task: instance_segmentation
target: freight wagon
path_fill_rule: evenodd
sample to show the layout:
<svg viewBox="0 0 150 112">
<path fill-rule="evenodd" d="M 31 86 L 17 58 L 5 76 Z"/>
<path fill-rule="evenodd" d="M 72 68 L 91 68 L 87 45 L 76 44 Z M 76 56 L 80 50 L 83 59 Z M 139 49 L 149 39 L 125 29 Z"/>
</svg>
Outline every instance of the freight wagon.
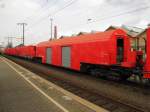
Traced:
<svg viewBox="0 0 150 112">
<path fill-rule="evenodd" d="M 141 51 L 135 51 L 131 49 L 129 37 L 128 37 L 127 33 L 120 29 L 115 30 L 111 31 L 100 32 L 75 36 L 69 38 L 65 38 L 54 40 L 42 42 L 38 44 L 35 46 L 31 46 L 31 48 L 28 46 L 21 47 L 12 49 L 6 49 L 5 52 L 6 54 L 15 55 L 23 57 L 31 57 L 32 59 L 40 61 L 45 64 L 48 64 L 75 70 L 83 72 L 89 72 L 93 74 L 106 75 L 114 75 L 121 78 L 121 79 L 125 79 L 129 77 L 133 74 L 146 78 L 150 78 L 150 48 L 149 50 L 150 44 L 150 28 L 148 28 L 147 31 L 147 42 L 146 46 L 147 52 L 147 56 L 145 62 L 143 62 L 143 52 Z M 17 52 L 14 50 L 19 49 Z"/>
<path fill-rule="evenodd" d="M 16 56 L 24 58 L 32 59 L 33 58 L 37 56 L 35 56 L 36 54 L 36 47 L 31 45 L 29 46 L 22 46 L 13 48 L 9 48 L 5 49 L 4 53 L 10 55 Z"/>
<path fill-rule="evenodd" d="M 42 42 L 37 45 L 37 49 L 36 56 L 41 57 L 43 63 L 59 66 L 67 68 L 84 72 L 94 72 L 95 75 L 97 73 L 102 74 L 106 74 L 106 71 L 111 71 L 108 73 L 115 73 L 113 72 L 119 73 L 121 77 L 126 78 L 133 74 L 131 68 L 134 68 L 136 64 L 136 51 L 131 51 L 131 48 L 129 39 L 127 35 L 123 30 L 119 29 L 118 30 L 103 32 L 91 34 L 88 34 L 66 38 L 50 41 Z"/>
<path fill-rule="evenodd" d="M 29 46 L 23 46 L 14 48 L 16 49 L 16 54 L 14 55 L 21 57 L 31 59 L 34 57 L 35 57 L 36 49 L 36 47 L 31 45 Z"/>
</svg>

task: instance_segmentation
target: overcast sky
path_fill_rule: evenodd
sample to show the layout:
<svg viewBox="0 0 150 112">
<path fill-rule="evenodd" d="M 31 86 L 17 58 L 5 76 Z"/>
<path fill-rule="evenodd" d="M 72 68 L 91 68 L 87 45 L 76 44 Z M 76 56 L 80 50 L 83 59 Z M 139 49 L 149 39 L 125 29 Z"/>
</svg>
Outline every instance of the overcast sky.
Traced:
<svg viewBox="0 0 150 112">
<path fill-rule="evenodd" d="M 131 26 L 135 26 L 145 28 L 148 23 L 150 23 L 150 0 L 0 0 L 0 42 L 5 41 L 5 45 L 7 40 L 3 38 L 10 36 L 17 37 L 16 39 L 12 39 L 15 45 L 22 43 L 20 39 L 22 32 L 22 27 L 16 24 L 20 22 L 24 22 L 28 24 L 26 27 L 25 36 L 26 36 L 25 41 L 26 44 L 33 44 L 50 39 L 50 18 L 53 18 L 54 24 L 58 26 L 58 36 L 75 34 L 81 31 L 88 32 L 92 30 L 100 31 L 104 30 L 111 25 L 119 26 L 123 24 Z M 90 21 L 87 20 L 90 19 Z"/>
</svg>

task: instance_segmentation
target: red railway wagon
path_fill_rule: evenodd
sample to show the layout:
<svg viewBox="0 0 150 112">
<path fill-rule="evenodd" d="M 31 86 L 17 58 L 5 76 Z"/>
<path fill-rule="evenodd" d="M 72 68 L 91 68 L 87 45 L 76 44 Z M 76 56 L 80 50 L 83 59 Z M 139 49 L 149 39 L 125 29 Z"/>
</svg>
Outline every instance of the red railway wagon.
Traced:
<svg viewBox="0 0 150 112">
<path fill-rule="evenodd" d="M 16 49 L 14 48 L 9 48 L 5 49 L 4 53 L 6 54 L 15 56 L 16 54 Z"/>
<path fill-rule="evenodd" d="M 126 68 L 131 68 L 135 66 L 136 62 L 136 53 L 137 52 L 129 50 L 131 49 L 129 39 L 127 35 L 123 30 L 119 29 L 116 29 L 118 30 L 104 32 L 89 34 L 82 35 L 68 38 L 59 39 L 40 43 L 37 45 L 37 49 L 36 56 L 41 58 L 43 63 L 51 64 L 54 65 L 64 67 L 71 69 L 82 71 L 84 71 L 91 68 L 101 65 L 107 67 L 114 66 L 118 66 Z"/>
<path fill-rule="evenodd" d="M 147 30 L 146 34 L 147 33 L 146 49 L 146 61 L 144 67 L 144 78 L 150 78 L 150 26 Z"/>
<path fill-rule="evenodd" d="M 86 72 L 91 72 L 95 74 L 109 74 L 113 73 L 113 74 L 117 73 L 122 78 L 127 78 L 133 74 L 140 76 L 144 76 L 144 78 L 150 78 L 150 28 L 148 28 L 147 31 L 146 53 L 146 60 L 143 60 L 143 52 L 141 51 L 132 51 L 130 45 L 129 37 L 127 35 L 123 30 L 119 29 L 112 31 L 97 33 L 88 34 L 66 38 L 49 41 L 42 42 L 38 44 L 35 46 L 25 46 L 13 48 L 9 48 L 5 49 L 5 54 L 24 57 L 24 58 L 28 57 L 29 58 L 40 60 L 44 63 L 58 66 L 76 70 Z"/>
<path fill-rule="evenodd" d="M 22 46 L 13 48 L 9 48 L 5 49 L 4 53 L 5 51 L 5 55 L 6 54 L 14 56 L 17 56 L 25 58 L 30 58 L 31 59 L 35 57 L 36 51 L 36 47 L 31 45 L 29 46 Z"/>
<path fill-rule="evenodd" d="M 16 55 L 21 57 L 28 58 L 33 59 L 31 58 L 35 57 L 36 47 L 31 45 L 30 46 L 26 46 L 16 47 Z"/>
</svg>

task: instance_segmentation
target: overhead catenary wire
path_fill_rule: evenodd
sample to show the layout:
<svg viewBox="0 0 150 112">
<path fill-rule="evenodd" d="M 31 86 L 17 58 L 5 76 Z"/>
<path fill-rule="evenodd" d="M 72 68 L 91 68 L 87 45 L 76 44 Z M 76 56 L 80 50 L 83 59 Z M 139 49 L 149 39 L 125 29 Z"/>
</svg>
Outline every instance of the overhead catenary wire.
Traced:
<svg viewBox="0 0 150 112">
<path fill-rule="evenodd" d="M 99 20 L 96 20 L 88 22 L 88 24 L 92 23 L 106 19 L 106 20 L 109 19 L 119 16 L 123 15 L 123 14 L 127 13 L 127 14 L 130 13 L 130 12 L 131 11 L 135 11 L 133 10 L 131 10 L 129 12 L 128 11 L 126 12 L 121 13 L 116 15 L 105 17 Z M 52 15 L 49 15 L 47 16 L 43 18 L 42 18 L 37 22 L 30 27 L 27 29 L 29 29 L 38 25 L 40 20 L 41 22 L 42 21 L 49 17 L 50 16 Z M 135 10 L 136 11 L 137 10 L 139 11 L 140 10 L 146 9 L 148 7 L 145 8 L 144 6 L 143 9 L 141 8 Z M 58 9 L 55 13 L 55 14 L 59 13 L 59 11 Z M 71 3 L 76 1 L 72 0 L 74 1 L 70 0 L 71 1 L 73 1 L 69 4 L 67 5 L 73 4 Z M 66 5 L 66 7 L 67 7 L 67 6 Z M 63 9 L 63 8 L 62 7 L 62 9 Z M 60 11 L 61 11 L 61 10 L 60 9 Z M 132 12 L 132 13 L 133 13 L 134 12 Z M 86 22 L 86 24 L 87 24 L 87 23 Z"/>
<path fill-rule="evenodd" d="M 47 16 L 42 18 L 36 22 L 31 26 L 26 29 L 28 30 L 34 27 L 40 23 L 42 21 L 43 21 L 48 18 L 57 14 L 67 8 L 72 5 L 79 0 L 70 0 L 68 3 L 68 4 L 61 8 L 52 13 L 48 14 Z"/>
<path fill-rule="evenodd" d="M 78 27 L 83 26 L 89 24 L 95 23 L 101 21 L 110 20 L 108 19 L 113 19 L 113 18 L 125 15 L 130 14 L 141 11 L 147 9 L 149 9 L 150 7 L 150 6 L 144 6 L 146 7 L 142 7 L 131 10 L 119 13 L 120 14 L 117 14 L 105 17 L 95 20 L 92 20 L 91 18 L 90 22 L 87 23 L 87 22 L 84 23 L 79 25 L 75 25 L 74 27 Z M 69 29 L 72 27 L 67 28 Z"/>
<path fill-rule="evenodd" d="M 114 18 L 120 16 L 127 15 L 125 14 L 130 14 L 140 11 L 150 8 L 150 6 L 146 6 L 144 7 L 144 6 L 139 8 L 133 9 L 128 11 L 122 12 L 121 13 L 110 16 L 104 17 L 94 21 L 92 21 L 88 23 L 87 22 L 82 24 L 80 22 L 80 25 L 76 25 L 72 27 L 67 28 L 70 29 L 74 27 L 78 27 L 83 26 L 89 24 L 91 24 L 95 22 L 103 21 Z"/>
<path fill-rule="evenodd" d="M 138 8 L 128 11 L 124 12 L 114 15 L 106 17 L 96 20 L 90 22 L 90 23 L 97 22 L 103 20 L 109 19 L 120 16 L 133 13 L 136 12 L 150 8 L 150 6 L 146 6 L 144 7 Z"/>
<path fill-rule="evenodd" d="M 139 8 L 137 8 L 123 12 L 121 12 L 117 14 L 104 17 L 98 19 L 93 21 L 93 19 L 89 22 L 88 23 L 86 22 L 82 24 L 80 22 L 80 25 L 76 25 L 72 27 L 75 27 L 73 28 L 78 27 L 82 25 L 83 26 L 89 24 L 95 23 L 96 22 L 103 21 L 115 18 L 116 17 L 122 16 L 127 14 L 131 14 L 137 12 L 150 8 L 150 6 L 144 6 L 140 7 L 139 5 Z M 71 28 L 70 26 L 69 29 Z"/>
<path fill-rule="evenodd" d="M 35 16 L 38 16 L 42 14 L 40 13 L 41 11 L 44 12 L 46 10 L 50 9 L 56 5 L 58 1 L 59 0 L 54 0 L 51 5 L 53 5 L 49 7 L 49 5 L 48 4 L 43 6 L 42 7 L 41 9 L 37 9 L 37 10 L 33 12 L 33 14 L 25 18 L 24 21 L 33 20 L 31 19 Z"/>
</svg>

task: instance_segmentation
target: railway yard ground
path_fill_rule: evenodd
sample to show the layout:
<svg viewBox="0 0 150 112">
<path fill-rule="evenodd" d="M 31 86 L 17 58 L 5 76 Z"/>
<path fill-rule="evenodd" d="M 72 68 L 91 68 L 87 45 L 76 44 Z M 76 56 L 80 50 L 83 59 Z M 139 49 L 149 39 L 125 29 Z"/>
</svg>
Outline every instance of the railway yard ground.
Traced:
<svg viewBox="0 0 150 112">
<path fill-rule="evenodd" d="M 148 86 L 138 85 L 133 83 L 127 82 L 118 82 L 107 80 L 73 71 L 68 70 L 47 65 L 43 65 L 38 63 L 34 63 L 31 61 L 21 59 L 13 57 L 2 57 L 1 55 L 0 60 L 0 103 L 0 112 L 109 112 L 107 111 L 114 112 L 150 112 L 150 87 Z"/>
</svg>

